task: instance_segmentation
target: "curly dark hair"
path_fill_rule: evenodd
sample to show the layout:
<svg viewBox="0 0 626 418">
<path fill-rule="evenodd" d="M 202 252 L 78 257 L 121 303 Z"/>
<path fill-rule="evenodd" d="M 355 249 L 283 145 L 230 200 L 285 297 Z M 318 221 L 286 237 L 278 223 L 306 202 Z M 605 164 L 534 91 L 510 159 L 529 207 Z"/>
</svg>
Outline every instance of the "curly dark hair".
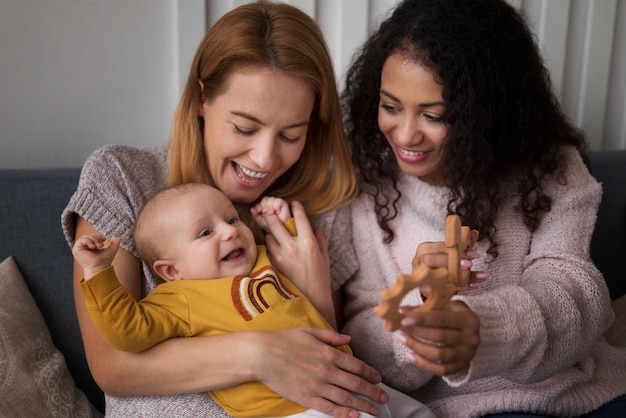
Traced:
<svg viewBox="0 0 626 418">
<path fill-rule="evenodd" d="M 374 196 L 378 224 L 386 234 L 385 243 L 394 239 L 394 232 L 388 223 L 397 216 L 397 203 L 401 196 L 397 186 L 400 171 L 394 155 L 377 124 L 382 68 L 388 56 L 397 52 L 433 70 L 436 80 L 441 83 L 445 109 L 443 120 L 448 128 L 448 135 L 443 146 L 444 181 L 450 189 L 448 212 L 458 214 L 464 223 L 480 232 L 480 239 L 489 239 L 489 253 L 497 257 L 495 217 L 505 194 L 519 194 L 519 208 L 529 229 L 536 230 L 543 214 L 551 209 L 551 199 L 544 191 L 544 181 L 555 177 L 564 182 L 565 158 L 562 145 L 570 144 L 576 147 L 587 164 L 587 146 L 583 134 L 566 117 L 553 93 L 550 78 L 532 34 L 523 16 L 503 0 L 404 0 L 356 54 L 346 76 L 346 87 L 342 99 L 349 139 L 362 190 Z M 503 186 L 513 179 L 518 190 L 505 190 Z"/>
</svg>

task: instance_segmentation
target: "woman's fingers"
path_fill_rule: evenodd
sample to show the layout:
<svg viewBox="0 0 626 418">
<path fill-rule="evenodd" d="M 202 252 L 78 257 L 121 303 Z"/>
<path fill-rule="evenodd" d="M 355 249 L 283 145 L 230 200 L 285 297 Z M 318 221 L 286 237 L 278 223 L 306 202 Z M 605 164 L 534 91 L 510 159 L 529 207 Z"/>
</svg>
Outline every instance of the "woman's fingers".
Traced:
<svg viewBox="0 0 626 418">
<path fill-rule="evenodd" d="M 267 338 L 267 344 L 260 340 L 260 345 L 267 347 L 263 357 L 268 360 L 255 366 L 260 368 L 259 379 L 276 392 L 287 398 L 308 408 L 316 409 L 329 415 L 338 417 L 357 416 L 356 411 L 362 411 L 377 415 L 377 409 L 371 402 L 358 396 L 364 396 L 375 401 L 386 400 L 386 394 L 376 385 L 380 380 L 380 376 L 375 370 L 356 358 L 335 348 L 338 345 L 347 344 L 350 338 L 329 329 L 300 328 L 263 334 L 263 339 Z"/>
<path fill-rule="evenodd" d="M 479 332 L 479 318 L 464 304 L 454 300 L 448 304 L 446 310 L 436 311 L 418 311 L 404 318 L 401 323 L 401 333 L 398 334 L 400 339 L 412 352 L 412 359 L 418 367 L 439 376 L 466 370 L 475 354 L 480 341 Z"/>
<path fill-rule="evenodd" d="M 423 242 L 417 246 L 415 255 L 412 261 L 412 269 L 415 271 L 421 264 L 426 263 L 430 268 L 447 267 L 447 249 L 444 242 Z"/>
</svg>

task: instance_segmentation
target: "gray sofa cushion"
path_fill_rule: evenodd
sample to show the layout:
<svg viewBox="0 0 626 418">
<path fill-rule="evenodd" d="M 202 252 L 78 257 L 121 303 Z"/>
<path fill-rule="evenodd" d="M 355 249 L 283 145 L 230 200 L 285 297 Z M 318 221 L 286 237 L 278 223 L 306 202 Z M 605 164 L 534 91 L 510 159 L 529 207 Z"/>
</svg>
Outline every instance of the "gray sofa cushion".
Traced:
<svg viewBox="0 0 626 418">
<path fill-rule="evenodd" d="M 61 213 L 77 186 L 81 168 L 67 169 L 34 169 L 0 170 L 0 260 L 13 256 L 45 320 L 55 345 L 64 355 L 69 369 L 78 387 L 83 390 L 90 400 L 98 409 L 103 410 L 104 406 L 102 393 L 93 380 L 87 366 L 74 306 L 72 284 L 72 254 L 61 230 Z"/>
<path fill-rule="evenodd" d="M 603 275 L 608 284 L 612 299 L 616 299 L 620 296 L 626 294 L 626 270 L 625 266 L 626 254 L 626 150 L 619 151 L 596 151 L 591 153 L 591 173 L 603 185 L 603 193 L 595 229 L 592 237 L 591 248 L 591 257 Z"/>
<path fill-rule="evenodd" d="M 72 256 L 61 230 L 61 213 L 77 186 L 80 168 L 64 169 L 46 169 L 20 170 L 0 169 L 0 260 L 13 256 L 46 322 L 55 345 L 64 355 L 70 371 L 78 387 L 83 390 L 93 404 L 102 411 L 104 407 L 103 395 L 91 377 L 86 362 L 74 307 L 72 288 Z M 591 257 L 605 276 L 613 300 L 626 293 L 626 284 L 623 261 L 626 256 L 626 151 L 599 151 L 591 153 L 591 173 L 603 184 L 604 192 L 591 245 Z"/>
</svg>

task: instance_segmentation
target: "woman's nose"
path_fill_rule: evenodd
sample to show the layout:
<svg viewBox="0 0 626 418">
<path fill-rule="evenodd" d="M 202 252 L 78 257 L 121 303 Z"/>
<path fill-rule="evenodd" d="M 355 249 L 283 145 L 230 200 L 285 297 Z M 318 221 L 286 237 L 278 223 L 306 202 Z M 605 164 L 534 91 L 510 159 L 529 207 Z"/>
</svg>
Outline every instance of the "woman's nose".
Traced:
<svg viewBox="0 0 626 418">
<path fill-rule="evenodd" d="M 423 138 L 423 136 L 418 122 L 412 118 L 406 118 L 401 121 L 398 124 L 396 131 L 395 139 L 398 144 L 406 146 L 413 145 L 420 142 Z"/>
<path fill-rule="evenodd" d="M 249 154 L 251 159 L 260 170 L 270 170 L 275 163 L 277 148 L 276 139 L 268 135 L 269 136 L 257 139 Z"/>
</svg>

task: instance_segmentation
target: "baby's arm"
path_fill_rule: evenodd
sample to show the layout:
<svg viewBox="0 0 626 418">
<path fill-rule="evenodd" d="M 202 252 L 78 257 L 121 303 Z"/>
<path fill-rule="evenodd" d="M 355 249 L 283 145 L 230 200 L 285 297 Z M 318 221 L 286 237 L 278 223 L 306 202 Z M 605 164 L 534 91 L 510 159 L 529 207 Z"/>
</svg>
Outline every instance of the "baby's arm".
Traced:
<svg viewBox="0 0 626 418">
<path fill-rule="evenodd" d="M 121 239 L 116 237 L 108 243 L 105 237 L 101 235 L 92 234 L 90 235 L 84 235 L 77 239 L 72 249 L 73 256 L 77 262 L 82 268 L 84 272 L 84 279 L 88 280 L 105 269 L 112 265 L 113 260 L 119 248 Z"/>
<path fill-rule="evenodd" d="M 263 215 L 277 215 L 282 223 L 286 223 L 291 218 L 291 214 L 288 203 L 285 200 L 275 197 L 266 196 L 262 198 L 261 202 L 250 209 L 253 217 L 255 221 L 263 230 L 267 231 L 269 228 L 268 224 Z"/>
<path fill-rule="evenodd" d="M 85 305 L 94 324 L 109 343 L 118 350 L 136 352 L 145 350 L 162 341 L 173 337 L 190 335 L 190 327 L 185 315 L 176 315 L 178 311 L 188 312 L 187 299 L 174 291 L 154 291 L 140 301 L 135 300 L 121 283 L 113 270 L 103 272 L 112 266 L 113 260 L 120 246 L 121 238 L 114 238 L 110 242 L 100 234 L 80 235 L 72 249 L 74 258 L 84 271 L 84 279 L 77 283 L 85 297 Z"/>
</svg>

